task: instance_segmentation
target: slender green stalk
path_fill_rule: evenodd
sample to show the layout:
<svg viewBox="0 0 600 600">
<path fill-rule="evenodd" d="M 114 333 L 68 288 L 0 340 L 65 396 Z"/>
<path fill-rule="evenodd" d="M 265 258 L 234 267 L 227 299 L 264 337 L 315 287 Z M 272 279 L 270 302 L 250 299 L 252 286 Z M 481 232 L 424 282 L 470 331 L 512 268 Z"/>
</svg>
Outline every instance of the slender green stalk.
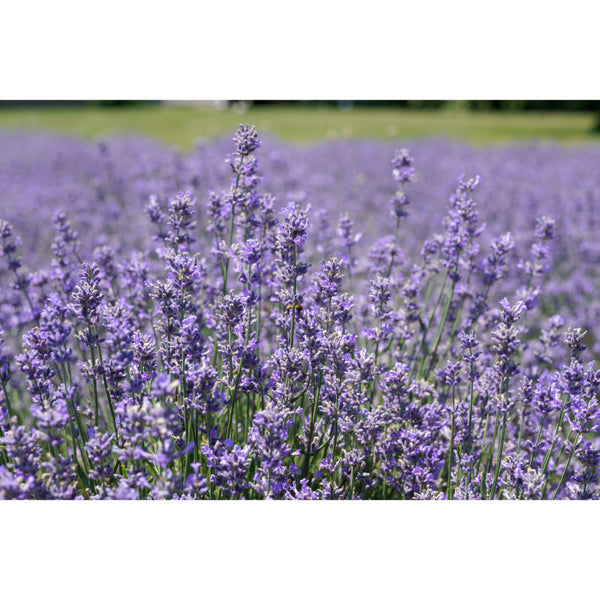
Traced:
<svg viewBox="0 0 600 600">
<path fill-rule="evenodd" d="M 396 216 L 396 223 L 394 235 L 394 243 L 392 251 L 390 258 L 390 261 L 385 277 L 389 279 L 394 263 L 394 258 L 396 255 L 398 243 L 399 232 L 400 218 Z"/>
<path fill-rule="evenodd" d="M 231 208 L 230 222 L 228 242 L 228 250 L 232 248 L 235 225 L 235 197 L 239 187 L 241 170 L 244 160 L 244 155 L 242 155 L 240 159 L 240 163 L 232 196 L 232 200 L 233 200 Z M 228 252 L 225 262 L 222 292 L 224 296 L 227 292 L 230 258 Z"/>
<path fill-rule="evenodd" d="M 491 470 L 493 462 L 494 454 L 499 427 L 499 409 L 496 412 L 494 423 L 494 427 L 491 444 L 489 448 L 489 453 L 488 457 L 487 464 L 482 474 L 481 484 L 482 490 L 482 499 L 487 497 L 486 483 L 486 479 L 487 475 Z"/>
<path fill-rule="evenodd" d="M 417 366 L 417 361 L 426 339 L 427 334 L 430 330 L 435 313 L 443 296 L 449 273 L 448 268 L 445 272 L 440 291 L 428 318 L 427 323 L 424 328 L 421 338 L 413 354 L 413 375 L 420 373 L 423 363 L 426 359 L 426 354 L 422 357 Z"/>
<path fill-rule="evenodd" d="M 99 360 L 102 367 L 102 374 L 104 386 L 107 398 L 107 402 L 109 407 L 114 430 L 117 441 L 119 440 L 119 435 L 117 426 L 116 417 L 108 384 L 105 373 L 104 364 L 101 347 L 100 343 L 98 341 L 97 348 L 98 348 Z M 97 331 L 96 334 L 97 337 Z"/>
<path fill-rule="evenodd" d="M 467 434 L 467 441 L 466 445 L 467 453 L 471 456 L 472 442 L 472 420 L 474 404 L 474 364 L 471 360 L 470 365 L 469 401 L 468 425 Z M 469 485 L 471 481 L 471 476 L 472 470 L 469 470 L 466 477 L 466 482 L 465 489 L 466 499 L 468 499 L 469 489 Z M 472 349 L 470 349 L 470 354 L 472 358 Z"/>
<path fill-rule="evenodd" d="M 490 497 L 493 501 L 494 498 L 501 469 L 502 454 L 503 450 L 504 443 L 507 424 L 507 412 L 504 412 L 503 419 L 498 446 L 497 454 L 496 459 L 496 466 L 493 485 L 492 486 Z"/>
<path fill-rule="evenodd" d="M 529 468 L 531 468 L 533 464 L 537 451 L 540 441 L 542 435 L 545 417 L 543 414 L 540 422 L 540 426 L 534 447 L 533 448 L 532 453 L 529 464 Z"/>
<path fill-rule="evenodd" d="M 451 287 L 446 300 L 440 320 L 434 341 L 433 348 L 429 354 L 430 358 L 429 364 L 424 376 L 427 378 L 436 361 L 437 352 L 443 333 L 445 327 L 448 314 L 454 294 L 456 282 L 453 278 L 451 285 Z"/>
<path fill-rule="evenodd" d="M 481 446 L 482 450 L 480 454 L 478 459 L 479 463 L 478 467 L 479 467 L 482 459 L 485 447 L 485 443 L 487 438 L 487 434 L 489 426 L 489 419 L 490 421 L 491 412 L 487 410 L 487 414 L 484 426 L 481 420 L 475 437 L 476 441 L 482 433 Z"/>
<path fill-rule="evenodd" d="M 447 489 L 447 496 L 450 501 L 453 497 L 452 478 L 452 467 L 454 448 L 455 424 L 455 384 L 452 387 L 452 409 L 451 430 L 451 434 L 449 447 L 448 460 Z"/>
<path fill-rule="evenodd" d="M 13 414 L 12 406 L 10 400 L 9 395 L 7 391 L 5 382 L 3 381 L 1 385 L 2 385 L 3 392 L 5 397 L 5 401 L 9 420 L 12 418 Z"/>
<path fill-rule="evenodd" d="M 94 423 L 96 430 L 99 426 L 99 402 L 97 385 L 96 376 L 96 362 L 95 353 L 93 345 L 90 345 L 91 360 L 92 364 L 93 375 L 92 379 L 93 393 L 94 421 Z"/>
<path fill-rule="evenodd" d="M 303 476 L 306 480 L 308 478 L 310 461 L 312 450 L 312 444 L 318 406 L 318 399 L 316 394 L 311 402 L 309 433 L 303 469 Z M 322 372 L 321 377 L 322 379 Z"/>
<path fill-rule="evenodd" d="M 291 323 L 290 338 L 289 347 L 290 349 L 294 346 L 295 324 L 295 320 L 297 308 L 296 304 L 297 286 L 296 266 L 297 262 L 297 252 L 295 244 L 293 247 L 293 267 L 294 271 L 293 286 L 293 294 L 291 312 Z"/>
<path fill-rule="evenodd" d="M 474 404 L 474 365 L 471 359 L 470 367 L 469 400 L 468 426 L 467 435 L 467 450 L 470 455 L 471 450 L 472 440 L 471 438 L 472 434 L 472 420 Z M 469 350 L 472 359 L 472 349 Z"/>
<path fill-rule="evenodd" d="M 545 456 L 542 465 L 542 475 L 544 475 L 548 466 L 552 453 L 554 450 L 560 429 L 562 426 L 569 397 L 567 395 L 563 402 L 555 430 L 552 443 Z"/>
<path fill-rule="evenodd" d="M 332 463 L 335 460 L 337 448 L 338 436 L 338 400 L 336 397 L 336 403 L 335 408 L 333 425 L 334 429 L 333 448 L 331 459 Z M 334 473 L 333 468 L 330 472 L 330 499 L 333 499 Z"/>
<path fill-rule="evenodd" d="M 541 497 L 544 498 L 547 487 L 549 482 L 553 477 L 557 467 L 564 452 L 565 444 L 562 444 L 560 450 L 551 470 L 549 472 L 545 479 L 544 485 L 542 489 Z"/>
<path fill-rule="evenodd" d="M 38 326 L 39 326 L 40 322 L 39 314 L 38 316 L 25 286 L 20 283 L 18 272 L 17 268 L 12 264 L 12 261 L 8 261 L 14 274 L 16 279 L 16 286 L 23 294 L 29 306 L 33 316 Z"/>
<path fill-rule="evenodd" d="M 249 306 L 248 311 L 248 318 L 245 341 L 237 371 L 235 381 L 235 386 L 229 404 L 229 410 L 226 434 L 226 438 L 228 439 L 232 428 L 233 415 L 235 408 L 243 367 L 244 360 L 250 336 L 251 326 L 251 309 Z"/>
<path fill-rule="evenodd" d="M 573 444 L 566 463 L 563 472 L 555 492 L 552 498 L 554 500 L 557 496 L 564 483 L 571 461 L 578 443 L 582 435 L 583 434 L 579 433 L 578 434 Z"/>
</svg>

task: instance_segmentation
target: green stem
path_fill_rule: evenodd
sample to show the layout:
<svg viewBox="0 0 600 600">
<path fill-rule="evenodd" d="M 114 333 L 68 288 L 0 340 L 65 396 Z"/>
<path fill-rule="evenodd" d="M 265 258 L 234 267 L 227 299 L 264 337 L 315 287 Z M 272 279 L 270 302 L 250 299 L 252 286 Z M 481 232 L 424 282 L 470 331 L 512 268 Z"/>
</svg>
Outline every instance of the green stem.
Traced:
<svg viewBox="0 0 600 600">
<path fill-rule="evenodd" d="M 226 439 L 228 439 L 231 432 L 234 411 L 241 377 L 246 350 L 249 342 L 251 323 L 251 310 L 249 306 L 248 311 L 248 318 L 245 341 L 236 375 L 235 386 L 230 402 L 228 420 L 226 434 Z"/>
<path fill-rule="evenodd" d="M 294 270 L 293 289 L 293 298 L 291 320 L 291 324 L 290 341 L 289 348 L 291 349 L 294 343 L 295 325 L 296 305 L 297 283 L 296 269 L 297 257 L 297 252 L 295 244 L 293 247 L 293 266 Z"/>
<path fill-rule="evenodd" d="M 494 428 L 491 444 L 489 450 L 489 454 L 486 466 L 482 474 L 482 488 L 485 489 L 486 485 L 486 479 L 487 475 L 491 470 L 493 462 L 495 446 L 498 433 L 499 425 L 499 409 L 497 409 L 495 417 Z M 487 489 L 485 495 L 487 498 Z"/>
<path fill-rule="evenodd" d="M 542 465 L 542 475 L 544 475 L 550 461 L 552 453 L 554 450 L 558 437 L 558 433 L 562 425 L 565 413 L 566 407 L 569 397 L 567 396 L 563 402 L 554 434 L 552 443 L 545 456 Z"/>
<path fill-rule="evenodd" d="M 115 434 L 117 442 L 119 441 L 119 437 L 117 425 L 116 421 L 116 417 L 113 405 L 105 372 L 101 346 L 98 340 L 97 349 L 98 347 L 99 358 L 102 369 L 102 374 L 104 386 L 107 398 L 107 402 L 109 407 L 113 424 Z"/>
<path fill-rule="evenodd" d="M 425 377 L 426 379 L 433 367 L 436 358 L 436 354 L 442 337 L 448 314 L 454 294 L 454 291 L 456 283 L 455 279 L 452 279 L 451 287 L 446 300 L 436 334 L 432 351 L 430 353 L 430 361 L 427 369 L 425 373 Z"/>
<path fill-rule="evenodd" d="M 427 334 L 431 327 L 435 313 L 443 296 L 448 277 L 449 271 L 448 268 L 445 272 L 440 291 L 435 303 L 429 315 L 427 323 L 424 327 L 420 342 L 418 344 L 414 352 L 414 367 L 416 367 L 418 359 L 426 339 Z M 413 369 L 413 376 L 419 373 L 426 358 L 424 355 L 418 363 L 418 368 Z"/>
<path fill-rule="evenodd" d="M 491 492 L 490 497 L 493 501 L 494 498 L 500 473 L 503 448 L 504 442 L 507 423 L 507 412 L 505 412 L 503 416 L 503 420 L 502 425 L 498 447 L 496 459 L 496 467 L 493 484 Z"/>
<path fill-rule="evenodd" d="M 91 343 L 90 348 L 93 375 L 92 379 L 93 391 L 94 417 L 94 423 L 96 430 L 99 426 L 99 404 L 97 384 L 96 377 L 96 361 L 94 347 Z M 91 330 L 89 334 L 91 337 Z"/>
<path fill-rule="evenodd" d="M 554 500 L 557 496 L 565 480 L 567 472 L 569 467 L 577 445 L 580 439 L 582 434 L 578 432 L 578 434 L 570 452 L 566 463 L 560 480 L 556 490 L 552 498 Z"/>
<path fill-rule="evenodd" d="M 228 250 L 232 248 L 234 230 L 235 226 L 234 220 L 235 216 L 235 198 L 239 185 L 241 170 L 244 159 L 244 154 L 241 157 L 235 184 L 232 196 L 232 200 L 228 246 Z M 224 295 L 227 293 L 228 277 L 230 260 L 229 251 L 226 258 L 224 270 L 223 285 L 222 291 Z"/>
<path fill-rule="evenodd" d="M 564 451 L 565 446 L 564 442 L 561 447 L 555 462 L 552 468 L 545 479 L 544 485 L 542 489 L 541 497 L 544 499 L 547 486 L 549 482 L 553 477 Z"/>
<path fill-rule="evenodd" d="M 453 497 L 452 480 L 452 467 L 454 447 L 455 425 L 455 385 L 453 385 L 452 390 L 452 410 L 451 429 L 451 433 L 449 449 L 448 463 L 447 486 L 447 496 L 450 501 Z"/>
<path fill-rule="evenodd" d="M 532 450 L 532 453 L 529 464 L 529 468 L 531 468 L 533 464 L 535 457 L 537 453 L 538 446 L 541 438 L 544 424 L 545 417 L 546 416 L 542 415 L 540 426 L 536 440 L 535 444 Z"/>
<path fill-rule="evenodd" d="M 394 236 L 394 245 L 391 253 L 389 266 L 388 267 L 385 277 L 389 279 L 394 263 L 394 259 L 398 244 L 398 238 L 400 219 L 396 216 L 396 224 Z"/>
<path fill-rule="evenodd" d="M 334 417 L 334 424 L 333 422 L 334 430 L 334 437 L 332 455 L 331 461 L 333 462 L 335 459 L 337 449 L 338 433 L 338 401 L 336 397 L 336 403 Z M 333 468 L 330 473 L 330 499 L 334 499 L 333 498 L 334 473 Z"/>
<path fill-rule="evenodd" d="M 2 388 L 4 393 L 7 410 L 8 416 L 8 420 L 10 421 L 13 415 L 12 407 L 9 396 L 7 391 L 5 382 L 2 382 Z"/>
<path fill-rule="evenodd" d="M 520 420 L 520 424 L 517 445 L 517 454 L 520 454 L 521 449 L 522 437 L 524 431 L 525 417 L 525 406 L 523 405 L 521 412 Z"/>
</svg>

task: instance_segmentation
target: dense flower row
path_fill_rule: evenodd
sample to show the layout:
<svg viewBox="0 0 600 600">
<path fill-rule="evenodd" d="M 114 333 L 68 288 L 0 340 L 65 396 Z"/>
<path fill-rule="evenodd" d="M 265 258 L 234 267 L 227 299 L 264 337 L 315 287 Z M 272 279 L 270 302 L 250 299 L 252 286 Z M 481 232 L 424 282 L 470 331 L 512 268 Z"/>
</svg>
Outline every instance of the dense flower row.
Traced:
<svg viewBox="0 0 600 600">
<path fill-rule="evenodd" d="M 240 126 L 227 161 L 230 182 L 224 180 L 217 153 L 226 142 L 201 145 L 187 157 L 138 140 L 119 140 L 93 147 L 69 139 L 5 137 L 0 162 L 4 220 L 0 220 L 0 383 L 0 498 L 186 499 L 263 498 L 310 499 L 474 499 L 597 498 L 600 371 L 590 361 L 599 350 L 593 328 L 599 311 L 593 214 L 600 189 L 591 166 L 599 150 L 531 147 L 477 151 L 440 142 L 415 142 L 412 152 L 370 142 L 330 144 L 314 148 L 285 148 L 273 142 L 259 173 L 257 156 L 261 143 L 253 127 Z M 457 173 L 474 169 L 479 175 L 458 178 L 454 191 L 444 192 Z M 480 222 L 478 204 L 484 205 L 489 227 Z"/>
</svg>

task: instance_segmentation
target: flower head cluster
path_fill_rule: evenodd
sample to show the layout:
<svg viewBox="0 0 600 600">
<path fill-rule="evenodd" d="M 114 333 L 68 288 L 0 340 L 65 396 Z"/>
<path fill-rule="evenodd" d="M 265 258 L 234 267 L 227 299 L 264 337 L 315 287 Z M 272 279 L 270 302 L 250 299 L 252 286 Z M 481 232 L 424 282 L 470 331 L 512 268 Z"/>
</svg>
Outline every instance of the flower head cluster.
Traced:
<svg viewBox="0 0 600 600">
<path fill-rule="evenodd" d="M 70 140 L 3 136 L 0 152 L 3 219 L 0 223 L 0 486 L 1 499 L 595 499 L 599 497 L 600 372 L 594 360 L 600 355 L 600 243 L 597 236 L 600 181 L 597 153 L 544 148 L 476 150 L 417 141 L 410 151 L 370 142 L 334 142 L 306 149 L 261 142 L 254 127 L 241 125 L 232 140 L 201 143 L 186 156 L 141 142 L 117 138 L 92 146 Z M 483 177 L 460 178 L 447 202 L 447 186 L 466 163 Z M 488 230 L 479 220 L 480 210 L 488 219 Z M 380 209 L 390 197 L 391 211 Z"/>
</svg>

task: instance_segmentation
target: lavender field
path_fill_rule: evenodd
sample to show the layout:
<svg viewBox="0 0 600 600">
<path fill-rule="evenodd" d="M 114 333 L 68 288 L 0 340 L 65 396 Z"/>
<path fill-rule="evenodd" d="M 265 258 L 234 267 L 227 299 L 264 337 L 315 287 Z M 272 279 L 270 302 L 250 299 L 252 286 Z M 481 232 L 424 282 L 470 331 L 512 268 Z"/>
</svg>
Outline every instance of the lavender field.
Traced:
<svg viewBox="0 0 600 600">
<path fill-rule="evenodd" d="M 599 497 L 600 339 L 597 333 L 600 316 L 600 146 L 525 144 L 477 148 L 439 139 L 396 143 L 346 140 L 299 147 L 258 135 L 253 127 L 241 126 L 236 133 L 215 141 L 201 141 L 185 155 L 143 138 L 113 138 L 97 143 L 45 134 L 0 133 L 0 499 L 595 499 Z"/>
</svg>

